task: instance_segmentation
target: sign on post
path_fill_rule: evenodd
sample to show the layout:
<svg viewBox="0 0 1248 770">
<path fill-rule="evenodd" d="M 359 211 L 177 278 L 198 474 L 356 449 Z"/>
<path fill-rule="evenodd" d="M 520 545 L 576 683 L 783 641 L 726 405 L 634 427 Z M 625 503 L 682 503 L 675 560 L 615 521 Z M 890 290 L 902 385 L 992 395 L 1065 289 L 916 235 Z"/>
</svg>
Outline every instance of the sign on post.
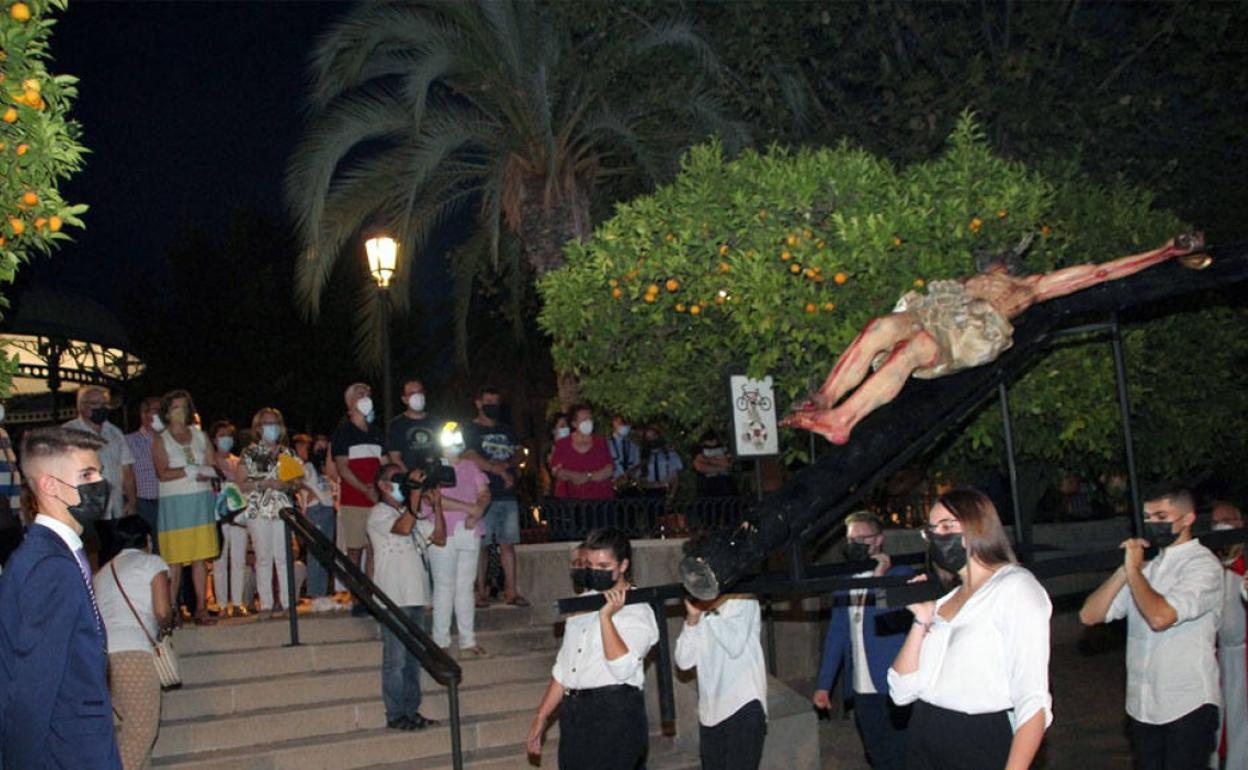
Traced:
<svg viewBox="0 0 1248 770">
<path fill-rule="evenodd" d="M 778 423 L 772 377 L 768 376 L 761 379 L 752 379 L 744 375 L 729 375 L 730 401 L 732 408 L 735 452 L 738 457 L 759 457 L 778 455 Z"/>
</svg>

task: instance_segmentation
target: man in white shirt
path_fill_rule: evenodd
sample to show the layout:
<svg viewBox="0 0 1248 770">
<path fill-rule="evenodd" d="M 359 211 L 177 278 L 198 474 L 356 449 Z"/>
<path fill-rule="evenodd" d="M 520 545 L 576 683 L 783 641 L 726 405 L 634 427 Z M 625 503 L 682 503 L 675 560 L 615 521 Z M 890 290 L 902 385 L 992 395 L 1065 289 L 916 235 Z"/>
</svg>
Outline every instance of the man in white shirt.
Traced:
<svg viewBox="0 0 1248 770">
<path fill-rule="evenodd" d="M 370 510 L 366 525 L 374 560 L 373 581 L 418 626 L 425 627 L 425 608 L 430 602 L 431 593 L 428 573 L 422 551 L 436 535 L 434 521 L 417 518 L 408 505 L 408 486 L 405 473 L 399 465 L 391 463 L 382 467 L 377 474 L 375 485 L 379 501 Z M 420 662 L 386 626 L 382 627 L 383 646 L 382 690 L 388 728 L 408 731 L 422 729 L 437 723 L 419 714 L 421 700 Z M 441 505 L 435 502 L 435 516 L 441 518 Z M 441 540 L 445 543 L 445 528 L 441 527 Z"/>
<path fill-rule="evenodd" d="M 675 646 L 674 661 L 683 670 L 697 668 L 699 700 L 700 750 L 702 767 L 723 770 L 757 770 L 761 761 L 767 727 L 767 673 L 760 639 L 761 615 L 758 600 L 751 596 L 725 594 L 710 602 L 702 602 L 686 598 L 687 619 Z"/>
<path fill-rule="evenodd" d="M 1216 556 L 1192 537 L 1190 529 L 1196 518 L 1192 495 L 1188 490 L 1176 487 L 1149 499 L 1144 505 L 1146 539 L 1132 538 L 1123 542 L 1124 564 L 1086 599 L 1079 616 L 1086 626 L 1127 617 L 1127 681 L 1126 704 L 1137 769 L 1184 770 L 1206 767 L 1214 746 L 1221 700 L 1215 646 L 1223 595 L 1222 567 Z M 1151 562 L 1144 562 L 1144 549 L 1150 545 L 1162 549 Z"/>
<path fill-rule="evenodd" d="M 87 384 L 77 390 L 77 405 L 78 417 L 65 423 L 63 427 L 85 431 L 97 435 L 106 443 L 99 451 L 102 477 L 109 482 L 111 490 L 106 519 L 112 520 L 137 512 L 137 496 L 136 481 L 133 472 L 134 458 L 121 430 L 108 420 L 110 394 L 106 388 Z"/>
</svg>

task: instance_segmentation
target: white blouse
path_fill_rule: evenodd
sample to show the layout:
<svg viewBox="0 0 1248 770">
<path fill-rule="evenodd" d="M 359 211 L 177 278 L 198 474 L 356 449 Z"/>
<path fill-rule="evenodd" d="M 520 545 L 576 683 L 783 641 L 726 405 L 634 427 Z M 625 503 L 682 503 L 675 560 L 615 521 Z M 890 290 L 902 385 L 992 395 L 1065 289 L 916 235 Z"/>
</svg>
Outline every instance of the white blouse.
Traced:
<svg viewBox="0 0 1248 770">
<path fill-rule="evenodd" d="M 1043 709 L 1046 729 L 1052 722 L 1052 700 L 1049 688 L 1050 627 L 1051 603 L 1045 590 L 1031 573 L 1018 565 L 1008 564 L 998 569 L 972 596 L 950 622 L 935 614 L 932 627 L 922 642 L 918 670 L 904 676 L 890 667 L 888 677 L 891 698 L 900 706 L 921 700 L 932 705 L 968 714 L 979 714 L 1010 711 L 1011 726 L 1017 728 Z M 937 600 L 937 610 L 955 594 L 954 590 Z"/>
<path fill-rule="evenodd" d="M 625 605 L 613 615 L 612 621 L 629 651 L 624 656 L 610 661 L 606 659 L 603 647 L 599 613 L 595 611 L 572 616 L 567 619 L 562 643 L 552 670 L 552 677 L 566 689 L 589 689 L 622 684 L 644 689 L 644 659 L 658 639 L 658 629 L 653 610 L 648 604 Z"/>
<path fill-rule="evenodd" d="M 685 671 L 697 667 L 700 724 L 708 727 L 717 725 L 756 699 L 767 713 L 767 675 L 761 641 L 761 615 L 758 601 L 753 598 L 732 598 L 723 602 L 716 610 L 703 614 L 695 627 L 685 624 L 675 646 L 674 659 L 677 666 Z"/>
</svg>

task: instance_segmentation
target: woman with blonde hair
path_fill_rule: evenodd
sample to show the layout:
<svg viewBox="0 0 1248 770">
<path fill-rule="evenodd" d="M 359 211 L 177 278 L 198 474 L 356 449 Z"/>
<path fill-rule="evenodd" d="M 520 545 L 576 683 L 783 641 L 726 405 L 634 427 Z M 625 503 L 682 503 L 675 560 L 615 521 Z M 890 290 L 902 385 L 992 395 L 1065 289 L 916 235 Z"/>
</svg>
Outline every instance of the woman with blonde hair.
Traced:
<svg viewBox="0 0 1248 770">
<path fill-rule="evenodd" d="M 906 767 L 911 770 L 968 770 L 991 767 L 1021 770 L 1031 765 L 1053 716 L 1048 674 L 1051 604 L 1042 586 L 1030 572 L 1018 565 L 992 501 L 976 489 L 955 489 L 941 496 L 931 510 L 923 534 L 929 545 L 929 557 L 948 592 L 938 599 L 908 606 L 914 615 L 913 625 L 888 675 L 890 695 L 898 705 L 915 704 L 909 724 Z"/>
<path fill-rule="evenodd" d="M 207 614 L 207 562 L 218 557 L 219 546 L 215 523 L 212 483 L 217 477 L 215 453 L 208 437 L 195 424 L 195 408 L 189 391 L 179 389 L 168 392 L 161 398 L 159 415 L 167 428 L 152 436 L 152 462 L 159 483 L 158 524 L 160 554 L 170 566 L 170 589 L 175 618 L 180 619 L 178 603 L 183 565 L 189 564 L 196 596 L 195 623 L 201 625 L 213 623 Z"/>
<path fill-rule="evenodd" d="M 288 535 L 279 511 L 293 507 L 291 492 L 299 486 L 300 481 L 281 481 L 278 476 L 279 461 L 283 455 L 294 458 L 287 446 L 287 431 L 281 412 L 274 407 L 264 407 L 256 412 L 251 423 L 253 442 L 242 451 L 235 481 L 247 498 L 247 507 L 238 518 L 246 524 L 255 555 L 255 572 L 261 612 L 271 612 L 271 617 L 282 617 L 289 608 L 276 609 L 273 593 L 273 572 L 276 567 L 280 593 L 277 608 L 289 594 L 286 561 L 286 545 L 284 539 Z"/>
</svg>

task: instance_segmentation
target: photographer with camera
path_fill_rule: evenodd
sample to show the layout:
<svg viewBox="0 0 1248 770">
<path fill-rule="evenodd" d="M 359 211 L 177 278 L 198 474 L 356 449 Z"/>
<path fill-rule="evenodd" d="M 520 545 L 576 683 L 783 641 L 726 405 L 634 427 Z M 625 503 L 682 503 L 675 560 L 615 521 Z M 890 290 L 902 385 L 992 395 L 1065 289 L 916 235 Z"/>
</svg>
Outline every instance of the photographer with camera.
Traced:
<svg viewBox="0 0 1248 770">
<path fill-rule="evenodd" d="M 476 578 L 481 539 L 484 533 L 483 518 L 491 500 L 488 478 L 474 463 L 463 458 L 464 440 L 457 423 L 448 422 L 441 431 L 441 443 L 447 465 L 430 464 L 426 470 L 430 477 L 425 486 L 441 486 L 441 499 L 447 536 L 445 545 L 430 548 L 429 559 L 434 583 L 432 637 L 443 648 L 449 648 L 452 615 L 456 618 L 461 652 L 484 658 L 487 652 L 476 643 L 474 628 L 475 614 L 474 582 Z M 426 515 L 433 515 L 432 505 L 427 498 L 419 508 Z"/>
<path fill-rule="evenodd" d="M 395 602 L 413 623 L 425 628 L 425 608 L 429 603 L 430 591 L 426 554 L 432 545 L 445 545 L 446 533 L 439 488 L 422 486 L 423 470 L 406 474 L 399 465 L 391 463 L 380 468 L 375 485 L 379 500 L 369 511 L 367 530 L 375 560 L 374 579 L 378 587 Z M 388 729 L 409 730 L 423 729 L 436 723 L 418 713 L 421 701 L 420 662 L 387 627 L 383 626 L 382 692 Z M 415 514 L 412 508 L 423 512 L 425 500 L 429 502 L 427 514 Z"/>
</svg>

